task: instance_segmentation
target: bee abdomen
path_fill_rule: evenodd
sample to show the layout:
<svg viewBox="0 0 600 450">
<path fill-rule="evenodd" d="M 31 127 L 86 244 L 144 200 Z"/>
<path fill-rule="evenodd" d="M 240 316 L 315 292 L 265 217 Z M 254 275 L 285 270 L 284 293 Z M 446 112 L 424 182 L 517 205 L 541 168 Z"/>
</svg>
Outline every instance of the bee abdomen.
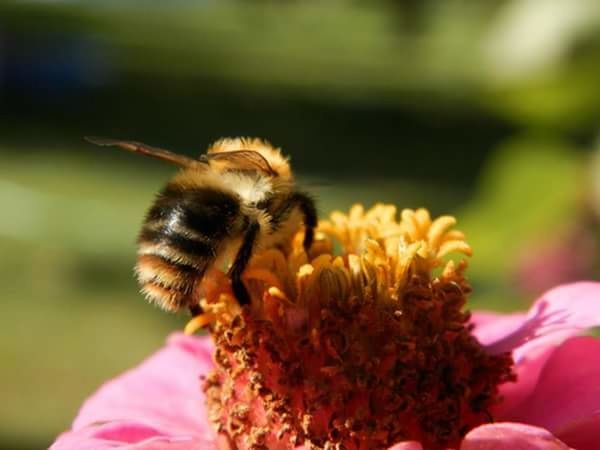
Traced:
<svg viewBox="0 0 600 450">
<path fill-rule="evenodd" d="M 161 193 L 149 211 L 139 237 L 139 255 L 136 270 L 142 291 L 150 301 L 170 311 L 177 311 L 183 308 L 197 305 L 200 295 L 197 287 L 205 272 L 214 262 L 223 241 L 230 237 L 234 230 L 239 211 L 239 203 L 233 196 L 212 188 L 201 188 L 191 189 L 169 184 Z"/>
<path fill-rule="evenodd" d="M 149 301 L 157 304 L 168 311 L 177 311 L 196 302 L 196 286 L 197 282 L 205 272 L 195 267 L 172 261 L 162 256 L 154 254 L 141 254 L 138 258 L 136 266 L 136 273 L 142 291 Z"/>
</svg>

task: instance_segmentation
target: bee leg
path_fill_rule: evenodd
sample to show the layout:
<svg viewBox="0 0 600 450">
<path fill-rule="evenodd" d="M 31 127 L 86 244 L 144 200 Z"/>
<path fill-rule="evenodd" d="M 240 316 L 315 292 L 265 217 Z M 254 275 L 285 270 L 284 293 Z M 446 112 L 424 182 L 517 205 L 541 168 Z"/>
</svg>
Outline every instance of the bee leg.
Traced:
<svg viewBox="0 0 600 450">
<path fill-rule="evenodd" d="M 306 252 L 310 249 L 314 238 L 314 229 L 316 228 L 318 219 L 317 211 L 314 200 L 307 194 L 300 192 L 294 192 L 293 195 L 292 200 L 298 207 L 303 215 L 305 230 L 303 245 Z"/>
<path fill-rule="evenodd" d="M 203 312 L 202 308 L 200 305 L 196 304 L 193 304 L 188 307 L 190 313 L 192 317 L 195 317 L 202 314 Z"/>
<path fill-rule="evenodd" d="M 240 305 L 248 305 L 250 302 L 250 297 L 245 286 L 241 278 L 243 272 L 252 255 L 253 248 L 257 238 L 260 227 L 257 222 L 252 222 L 248 227 L 244 236 L 243 242 L 229 271 L 230 278 L 231 278 L 233 291 Z"/>
</svg>

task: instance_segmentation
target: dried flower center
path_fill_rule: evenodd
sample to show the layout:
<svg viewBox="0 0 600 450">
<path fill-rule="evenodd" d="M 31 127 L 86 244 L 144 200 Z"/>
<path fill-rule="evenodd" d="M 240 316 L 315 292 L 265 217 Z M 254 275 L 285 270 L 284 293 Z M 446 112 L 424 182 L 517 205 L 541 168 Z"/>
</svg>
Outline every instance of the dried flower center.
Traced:
<svg viewBox="0 0 600 450">
<path fill-rule="evenodd" d="M 205 384 L 210 415 L 224 447 L 244 449 L 288 449 L 302 444 L 310 448 L 379 449 L 404 440 L 418 440 L 427 450 L 439 450 L 458 445 L 466 431 L 491 419 L 488 411 L 498 400 L 498 384 L 514 379 L 510 355 L 489 355 L 470 333 L 469 314 L 462 310 L 470 289 L 464 277 L 466 262 L 442 261 L 449 252 L 471 253 L 461 231 L 449 230 L 456 221 L 447 215 L 432 221 L 427 210 L 404 210 L 398 222 L 394 206 L 378 205 L 368 211 L 357 205 L 348 214 L 333 213 L 330 221 L 321 222 L 311 254 L 305 255 L 298 235 L 287 250 L 269 249 L 255 256 L 244 276 L 253 300 L 251 306 L 240 311 L 232 297 L 225 276 L 216 272 L 205 280 L 206 299 L 201 302 L 206 313 L 190 322 L 191 328 L 211 322 L 211 331 L 216 344 L 215 369 Z M 343 256 L 332 257 L 332 239 L 342 244 Z M 437 277 L 431 274 L 436 268 L 442 269 Z"/>
</svg>

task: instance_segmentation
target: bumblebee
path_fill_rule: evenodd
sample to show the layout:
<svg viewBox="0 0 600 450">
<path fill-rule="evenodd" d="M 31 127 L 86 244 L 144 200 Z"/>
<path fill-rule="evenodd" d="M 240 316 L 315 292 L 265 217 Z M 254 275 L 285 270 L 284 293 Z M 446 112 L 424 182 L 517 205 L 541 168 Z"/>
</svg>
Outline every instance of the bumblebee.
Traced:
<svg viewBox="0 0 600 450">
<path fill-rule="evenodd" d="M 149 301 L 169 311 L 175 312 L 188 308 L 193 316 L 201 312 L 199 301 L 201 294 L 200 282 L 207 271 L 213 266 L 220 267 L 231 261 L 228 272 L 234 294 L 241 305 L 249 304 L 249 295 L 240 277 L 255 250 L 283 244 L 304 224 L 304 247 L 308 250 L 312 243 L 317 220 L 315 204 L 309 195 L 297 189 L 289 163 L 279 150 L 259 139 L 240 138 L 219 140 L 211 146 L 205 154 L 195 159 L 138 142 L 89 137 L 85 137 L 87 141 L 97 145 L 110 146 L 153 157 L 175 164 L 181 168 L 159 193 L 147 213 L 138 238 L 138 255 L 135 271 L 142 292 Z"/>
</svg>

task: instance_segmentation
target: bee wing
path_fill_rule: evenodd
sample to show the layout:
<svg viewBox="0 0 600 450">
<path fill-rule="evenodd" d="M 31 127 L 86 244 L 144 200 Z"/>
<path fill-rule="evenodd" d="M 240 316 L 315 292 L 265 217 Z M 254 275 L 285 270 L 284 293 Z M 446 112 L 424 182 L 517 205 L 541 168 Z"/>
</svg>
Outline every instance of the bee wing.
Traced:
<svg viewBox="0 0 600 450">
<path fill-rule="evenodd" d="M 256 151 L 248 150 L 237 150 L 235 151 L 229 151 L 214 153 L 209 153 L 202 156 L 202 159 L 217 161 L 225 161 L 238 168 L 245 169 L 256 169 L 274 177 L 278 175 L 263 155 Z"/>
<path fill-rule="evenodd" d="M 206 166 L 206 163 L 186 156 L 177 154 L 164 149 L 150 146 L 140 142 L 122 140 L 106 138 L 86 136 L 84 139 L 93 144 L 101 146 L 113 146 L 135 153 L 146 155 L 184 167 L 191 167 Z"/>
</svg>

